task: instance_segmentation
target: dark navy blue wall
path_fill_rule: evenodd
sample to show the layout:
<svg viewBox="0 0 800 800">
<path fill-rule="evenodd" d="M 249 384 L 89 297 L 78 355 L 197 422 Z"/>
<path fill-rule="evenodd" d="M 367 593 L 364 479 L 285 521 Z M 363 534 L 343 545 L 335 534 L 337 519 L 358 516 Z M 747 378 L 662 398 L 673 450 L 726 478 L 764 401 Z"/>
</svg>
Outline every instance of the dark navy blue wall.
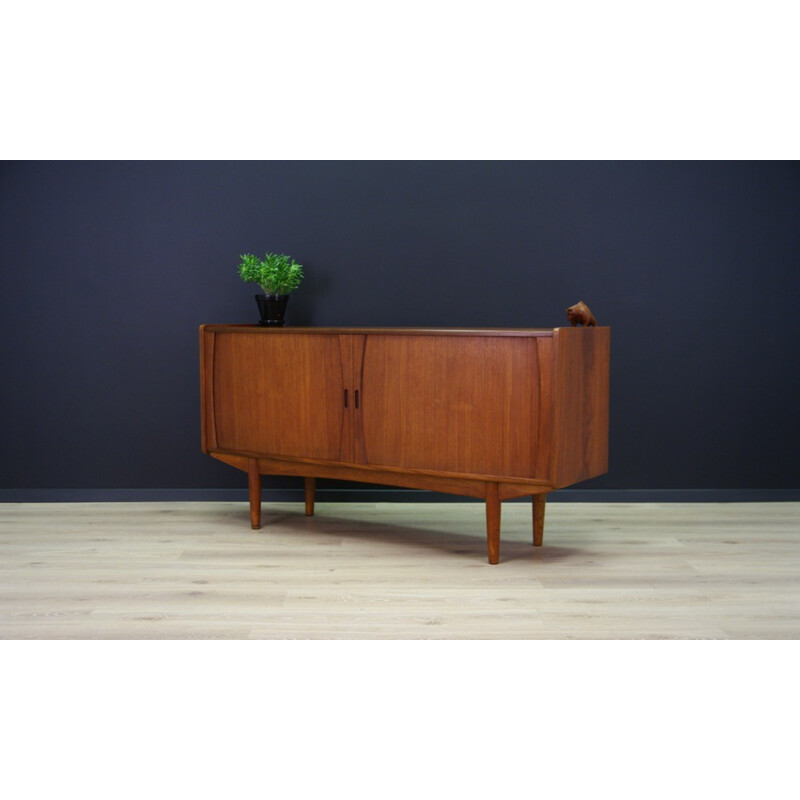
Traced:
<svg viewBox="0 0 800 800">
<path fill-rule="evenodd" d="M 800 378 L 800 168 L 793 163 L 239 162 L 6 162 L 0 169 L 0 290 L 2 337 L 2 489 L 219 488 L 244 486 L 242 474 L 200 453 L 196 326 L 204 322 L 255 322 L 254 286 L 241 283 L 235 269 L 239 252 L 286 251 L 306 265 L 307 280 L 289 303 L 289 323 L 309 325 L 554 326 L 565 324 L 563 308 L 583 298 L 612 332 L 611 472 L 584 485 L 596 489 L 775 489 L 800 487 Z M 291 478 L 271 485 L 293 487 Z"/>
</svg>

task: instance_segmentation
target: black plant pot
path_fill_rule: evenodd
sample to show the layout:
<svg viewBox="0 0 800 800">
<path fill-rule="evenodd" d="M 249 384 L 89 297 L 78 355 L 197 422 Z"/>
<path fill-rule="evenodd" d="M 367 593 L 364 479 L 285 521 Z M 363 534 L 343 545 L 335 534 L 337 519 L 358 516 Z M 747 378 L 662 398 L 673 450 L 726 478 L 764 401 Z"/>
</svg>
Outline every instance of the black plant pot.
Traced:
<svg viewBox="0 0 800 800">
<path fill-rule="evenodd" d="M 289 298 L 289 294 L 279 295 L 256 294 L 255 297 L 259 308 L 260 318 L 260 324 L 280 327 L 284 325 L 284 318 L 286 306 Z"/>
</svg>

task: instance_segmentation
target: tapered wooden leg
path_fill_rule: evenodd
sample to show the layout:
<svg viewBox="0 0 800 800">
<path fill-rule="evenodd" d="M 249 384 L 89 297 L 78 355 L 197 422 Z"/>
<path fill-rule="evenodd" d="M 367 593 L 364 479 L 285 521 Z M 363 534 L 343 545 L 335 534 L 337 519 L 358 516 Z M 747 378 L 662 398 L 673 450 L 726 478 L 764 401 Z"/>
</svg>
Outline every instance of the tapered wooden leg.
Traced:
<svg viewBox="0 0 800 800">
<path fill-rule="evenodd" d="M 547 493 L 532 495 L 533 525 L 533 546 L 541 546 L 543 542 L 543 536 L 545 512 L 545 508 Z"/>
<path fill-rule="evenodd" d="M 487 540 L 488 560 L 489 564 L 497 564 L 499 560 L 501 505 L 499 497 L 499 485 L 496 483 L 486 483 L 486 510 Z"/>
<path fill-rule="evenodd" d="M 260 529 L 261 525 L 261 477 L 258 470 L 258 461 L 252 458 L 249 463 L 248 475 L 249 479 L 249 493 L 251 522 L 252 530 Z"/>
<path fill-rule="evenodd" d="M 306 516 L 312 516 L 314 513 L 315 489 L 315 478 L 311 477 L 306 477 L 304 480 L 305 496 L 305 512 Z"/>
</svg>

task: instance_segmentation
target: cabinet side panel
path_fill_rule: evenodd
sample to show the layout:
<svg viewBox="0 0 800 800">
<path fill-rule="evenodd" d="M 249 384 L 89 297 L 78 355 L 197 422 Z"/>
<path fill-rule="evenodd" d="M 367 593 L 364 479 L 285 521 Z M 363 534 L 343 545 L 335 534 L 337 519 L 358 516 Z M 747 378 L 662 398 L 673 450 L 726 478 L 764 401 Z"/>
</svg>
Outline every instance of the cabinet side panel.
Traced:
<svg viewBox="0 0 800 800">
<path fill-rule="evenodd" d="M 562 487 L 606 473 L 608 465 L 610 327 L 579 328 L 557 328 L 554 333 L 554 475 L 556 487 Z"/>
<path fill-rule="evenodd" d="M 291 456 L 339 461 L 342 447 L 344 383 L 339 337 L 335 335 L 291 334 L 272 335 L 246 333 L 217 333 L 214 351 L 214 404 L 218 447 L 223 450 L 271 455 Z"/>
<path fill-rule="evenodd" d="M 202 451 L 206 453 L 210 450 L 217 447 L 215 423 L 213 388 L 213 371 L 215 334 L 201 326 L 199 334 L 200 354 L 201 423 L 201 429 Z"/>
</svg>

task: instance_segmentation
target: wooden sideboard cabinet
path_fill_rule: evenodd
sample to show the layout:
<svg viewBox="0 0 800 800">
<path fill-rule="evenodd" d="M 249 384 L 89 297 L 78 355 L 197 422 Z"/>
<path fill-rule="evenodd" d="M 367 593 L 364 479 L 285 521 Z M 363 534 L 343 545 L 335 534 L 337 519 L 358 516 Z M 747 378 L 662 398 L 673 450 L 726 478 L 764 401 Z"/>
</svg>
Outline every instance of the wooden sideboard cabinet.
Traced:
<svg viewBox="0 0 800 800">
<path fill-rule="evenodd" d="M 315 477 L 419 488 L 485 499 L 489 564 L 498 564 L 501 500 L 532 495 L 533 545 L 542 545 L 546 493 L 607 472 L 610 331 L 607 327 L 539 329 L 271 328 L 247 325 L 203 325 L 200 329 L 202 451 L 248 473 L 252 528 L 260 528 L 262 474 L 304 476 L 307 515 L 313 514 Z"/>
</svg>

